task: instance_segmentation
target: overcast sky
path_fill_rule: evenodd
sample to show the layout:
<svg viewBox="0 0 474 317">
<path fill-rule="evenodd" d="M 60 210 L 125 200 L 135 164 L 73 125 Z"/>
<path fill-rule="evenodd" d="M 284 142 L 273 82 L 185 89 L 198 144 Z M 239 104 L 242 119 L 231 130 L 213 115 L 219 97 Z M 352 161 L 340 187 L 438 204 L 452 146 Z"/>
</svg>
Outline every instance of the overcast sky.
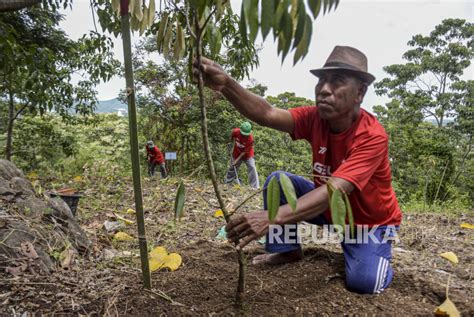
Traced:
<svg viewBox="0 0 474 317">
<path fill-rule="evenodd" d="M 369 62 L 369 71 L 379 80 L 386 76 L 382 68 L 387 65 L 403 62 L 401 56 L 409 47 L 405 44 L 416 34 L 426 35 L 445 18 L 461 18 L 473 22 L 474 12 L 474 0 L 457 1 L 453 0 L 440 0 L 436 1 L 420 0 L 395 1 L 379 0 L 375 1 L 351 0 L 341 0 L 338 9 L 316 20 L 313 25 L 313 35 L 309 52 L 304 60 L 293 67 L 291 54 L 282 66 L 271 34 L 263 44 L 263 50 L 259 53 L 260 67 L 251 73 L 251 78 L 268 87 L 267 95 L 275 95 L 287 91 L 294 92 L 298 96 L 314 99 L 314 87 L 317 79 L 309 73 L 309 69 L 321 67 L 335 45 L 349 45 L 357 48 L 367 55 Z M 61 26 L 71 38 L 76 39 L 94 28 L 88 0 L 74 0 L 73 9 L 65 11 L 66 16 Z M 97 87 L 99 100 L 105 100 L 115 98 L 121 88 L 125 86 L 125 79 L 116 78 Z M 376 96 L 371 85 L 364 101 L 364 108 L 370 111 L 373 105 L 385 103 L 386 99 Z M 121 37 L 115 40 L 115 57 L 123 62 Z M 472 79 L 474 67 L 470 66 L 464 77 Z M 239 12 L 240 1 L 233 0 L 232 4 L 235 12 Z M 131 37 L 137 42 L 138 33 Z"/>
</svg>

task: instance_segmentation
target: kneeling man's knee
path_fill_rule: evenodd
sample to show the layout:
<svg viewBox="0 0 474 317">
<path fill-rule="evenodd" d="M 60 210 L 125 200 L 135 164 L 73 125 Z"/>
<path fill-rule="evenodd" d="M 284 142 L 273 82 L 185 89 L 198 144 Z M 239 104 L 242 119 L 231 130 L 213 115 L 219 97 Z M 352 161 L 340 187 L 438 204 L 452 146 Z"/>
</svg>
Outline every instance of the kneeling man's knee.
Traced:
<svg viewBox="0 0 474 317">
<path fill-rule="evenodd" d="M 391 283 L 393 276 L 393 271 L 389 261 L 381 256 L 378 260 L 376 265 L 373 263 L 359 263 L 349 268 L 346 267 L 346 285 L 348 290 L 362 294 L 374 294 L 382 292 Z"/>
</svg>

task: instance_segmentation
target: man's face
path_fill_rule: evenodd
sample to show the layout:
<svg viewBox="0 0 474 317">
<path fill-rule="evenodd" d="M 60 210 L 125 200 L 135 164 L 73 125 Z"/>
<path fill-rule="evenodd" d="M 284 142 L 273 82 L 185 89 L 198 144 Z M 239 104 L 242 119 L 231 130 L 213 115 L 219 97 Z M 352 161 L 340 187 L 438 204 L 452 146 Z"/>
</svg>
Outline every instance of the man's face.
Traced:
<svg viewBox="0 0 474 317">
<path fill-rule="evenodd" d="M 319 77 L 319 81 L 315 88 L 316 100 L 316 104 L 318 107 L 321 118 L 329 121 L 343 118 L 352 114 L 357 105 L 361 103 L 367 87 L 356 78 L 347 73 L 340 71 L 327 71 Z"/>
</svg>

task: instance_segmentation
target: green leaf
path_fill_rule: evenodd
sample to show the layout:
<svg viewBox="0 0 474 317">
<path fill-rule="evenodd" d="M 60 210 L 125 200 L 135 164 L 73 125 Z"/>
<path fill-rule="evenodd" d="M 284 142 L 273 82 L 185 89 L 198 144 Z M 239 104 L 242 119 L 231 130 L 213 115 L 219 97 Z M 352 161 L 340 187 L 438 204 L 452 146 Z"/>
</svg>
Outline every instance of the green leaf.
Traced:
<svg viewBox="0 0 474 317">
<path fill-rule="evenodd" d="M 287 14 L 288 5 L 289 7 L 289 1 L 291 0 L 282 0 L 284 1 L 279 1 L 277 6 L 275 16 L 274 14 L 273 27 L 273 31 L 274 37 L 278 36 L 281 30 L 282 20 L 283 15 L 286 11 Z"/>
<path fill-rule="evenodd" d="M 351 206 L 350 201 L 347 194 L 344 192 L 343 191 L 343 196 L 346 208 L 349 221 L 351 237 L 355 237 L 355 231 L 354 220 Z"/>
<path fill-rule="evenodd" d="M 255 40 L 257 35 L 258 29 L 258 0 L 243 0 L 245 11 L 246 18 L 249 28 L 249 39 L 252 44 Z"/>
<path fill-rule="evenodd" d="M 186 48 L 185 37 L 183 28 L 180 24 L 179 28 L 177 38 L 178 43 L 180 47 L 179 53 L 178 55 L 178 59 L 182 59 L 186 50 Z"/>
<path fill-rule="evenodd" d="M 316 19 L 319 14 L 320 13 L 322 0 L 308 0 L 308 4 L 312 13 L 313 17 L 313 19 Z"/>
<path fill-rule="evenodd" d="M 329 199 L 328 199 L 330 203 L 334 190 L 335 190 L 335 189 L 332 184 L 332 183 L 328 181 L 326 184 L 327 186 L 327 188 Z"/>
<path fill-rule="evenodd" d="M 178 60 L 181 53 L 182 48 L 181 44 L 182 42 L 180 38 L 179 38 L 181 33 L 182 36 L 182 27 L 177 18 L 176 23 L 176 35 L 174 45 L 174 59 Z"/>
<path fill-rule="evenodd" d="M 296 48 L 300 42 L 303 36 L 305 25 L 306 15 L 305 6 L 303 0 L 299 0 L 298 4 L 297 17 L 296 27 L 293 45 L 293 48 Z"/>
<path fill-rule="evenodd" d="M 157 34 L 157 47 L 159 52 L 162 52 L 163 42 L 163 40 L 168 21 L 168 16 L 169 14 L 167 12 L 163 14 L 159 23 L 159 26 Z"/>
<path fill-rule="evenodd" d="M 130 16 L 134 16 L 135 7 L 136 3 L 136 0 L 130 0 L 129 3 L 129 12 Z"/>
<path fill-rule="evenodd" d="M 279 40 L 281 35 L 282 37 L 282 64 L 284 60 L 290 49 L 292 40 L 293 38 L 293 22 L 290 15 L 287 11 L 285 11 L 282 16 L 281 25 L 280 23 L 281 29 L 281 31 L 279 35 Z"/>
<path fill-rule="evenodd" d="M 140 25 L 139 34 L 142 35 L 146 29 L 149 23 L 148 22 L 148 10 L 145 6 L 143 13 L 143 16 L 140 22 Z"/>
<path fill-rule="evenodd" d="M 331 213 L 332 223 L 336 225 L 342 226 L 342 234 L 344 231 L 345 222 L 346 214 L 346 208 L 342 195 L 341 191 L 339 189 L 335 189 L 332 195 L 330 203 L 330 207 Z"/>
<path fill-rule="evenodd" d="M 277 215 L 279 209 L 280 203 L 280 187 L 278 183 L 277 179 L 274 175 L 267 186 L 267 206 L 269 218 L 270 221 L 273 221 Z"/>
<path fill-rule="evenodd" d="M 173 31 L 172 32 L 173 26 L 173 21 L 170 20 L 169 23 L 168 27 L 167 27 L 165 36 L 163 42 L 163 50 L 162 48 L 163 53 L 167 58 L 169 53 L 170 48 Z"/>
<path fill-rule="evenodd" d="M 134 6 L 134 10 L 133 14 L 138 21 L 141 21 L 143 18 L 143 13 L 141 4 L 141 0 L 131 0 L 132 3 L 132 1 L 136 1 L 136 2 Z"/>
<path fill-rule="evenodd" d="M 324 0 L 324 14 L 329 13 L 332 8 L 334 4 L 334 1 L 332 0 Z"/>
<path fill-rule="evenodd" d="M 243 43 L 245 44 L 248 42 L 247 33 L 247 28 L 246 17 L 245 13 L 244 2 L 242 2 L 241 7 L 241 12 L 239 24 L 239 28 Z"/>
<path fill-rule="evenodd" d="M 148 26 L 151 26 L 153 24 L 155 15 L 155 0 L 150 0 L 149 4 L 147 20 L 148 20 Z"/>
<path fill-rule="evenodd" d="M 118 14 L 120 14 L 120 0 L 112 0 L 112 7 L 113 11 L 117 13 Z"/>
<path fill-rule="evenodd" d="M 227 0 L 217 0 L 216 3 L 216 20 L 218 21 L 224 12 L 225 6 L 224 8 L 223 2 Z"/>
<path fill-rule="evenodd" d="M 210 41 L 210 48 L 211 54 L 213 58 L 216 58 L 220 51 L 222 42 L 222 37 L 221 33 L 219 29 L 213 26 L 210 33 L 211 34 Z"/>
<path fill-rule="evenodd" d="M 297 198 L 294 186 L 292 182 L 289 177 L 285 174 L 284 173 L 280 173 L 280 183 L 287 201 L 290 206 L 291 207 L 293 212 L 296 212 L 297 202 Z"/>
<path fill-rule="evenodd" d="M 261 3 L 261 31 L 263 40 L 266 40 L 265 39 L 269 32 L 272 26 L 273 18 L 275 14 L 275 2 L 272 0 L 262 0 Z"/>
<path fill-rule="evenodd" d="M 311 40 L 312 34 L 312 21 L 308 14 L 306 15 L 303 35 L 300 42 L 297 47 L 294 56 L 294 64 L 296 64 L 300 59 L 302 60 L 307 55 L 309 48 Z"/>
<path fill-rule="evenodd" d="M 183 214 L 185 199 L 185 188 L 183 182 L 181 181 L 178 188 L 176 197 L 175 198 L 174 213 L 175 211 L 175 220 L 181 218 Z"/>
</svg>

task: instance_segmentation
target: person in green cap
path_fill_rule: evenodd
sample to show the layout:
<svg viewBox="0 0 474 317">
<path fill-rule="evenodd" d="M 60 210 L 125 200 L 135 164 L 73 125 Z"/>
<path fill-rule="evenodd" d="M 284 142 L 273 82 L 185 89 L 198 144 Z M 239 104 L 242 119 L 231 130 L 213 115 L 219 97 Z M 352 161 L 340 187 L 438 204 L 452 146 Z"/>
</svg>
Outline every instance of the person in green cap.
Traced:
<svg viewBox="0 0 474 317">
<path fill-rule="evenodd" d="M 249 122 L 243 122 L 239 128 L 233 128 L 231 135 L 231 142 L 235 142 L 232 153 L 232 160 L 224 180 L 225 184 L 230 183 L 236 179 L 238 170 L 242 162 L 246 162 L 248 177 L 251 187 L 258 189 L 259 187 L 259 180 L 254 157 L 254 139 L 251 133 L 252 127 Z"/>
</svg>

